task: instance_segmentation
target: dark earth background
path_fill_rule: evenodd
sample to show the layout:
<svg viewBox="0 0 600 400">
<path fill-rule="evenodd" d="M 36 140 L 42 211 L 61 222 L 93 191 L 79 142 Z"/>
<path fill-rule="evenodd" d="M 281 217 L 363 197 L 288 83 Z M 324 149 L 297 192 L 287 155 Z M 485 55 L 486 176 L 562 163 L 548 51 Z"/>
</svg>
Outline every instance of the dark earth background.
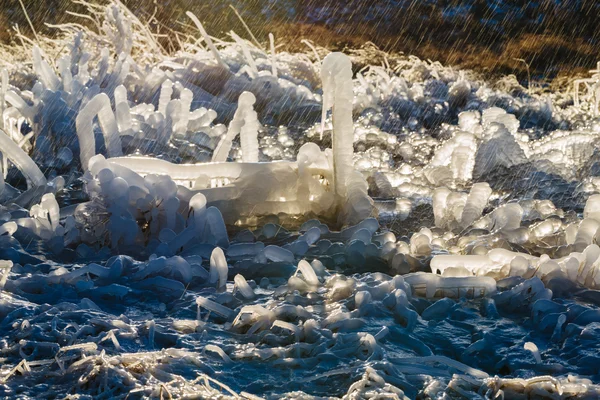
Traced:
<svg viewBox="0 0 600 400">
<path fill-rule="evenodd" d="M 280 51 L 306 51 L 307 47 L 300 40 L 305 39 L 331 50 L 359 47 L 370 41 L 383 50 L 393 53 L 401 52 L 488 74 L 515 74 L 522 83 L 527 82 L 527 68 L 523 60 L 529 64 L 532 80 L 550 82 L 585 73 L 595 65 L 600 56 L 600 0 L 540 0 L 536 1 L 470 0 L 373 0 L 367 1 L 322 0 L 121 0 L 143 21 L 150 21 L 151 30 L 165 35 L 160 40 L 167 50 L 177 50 L 173 31 L 197 34 L 184 13 L 189 10 L 195 13 L 214 37 L 226 37 L 228 30 L 234 30 L 243 37 L 250 38 L 230 6 L 234 5 L 259 41 L 267 42 L 269 32 L 274 33 Z M 43 23 L 79 22 L 85 25 L 86 19 L 68 14 L 67 11 L 82 12 L 84 7 L 69 0 L 23 0 L 24 5 L 39 33 L 51 35 L 56 32 Z M 13 25 L 18 24 L 22 32 L 32 34 L 18 0 L 0 0 L 0 40 L 8 43 L 14 39 Z M 107 3 L 99 0 L 92 0 L 93 3 Z"/>
</svg>

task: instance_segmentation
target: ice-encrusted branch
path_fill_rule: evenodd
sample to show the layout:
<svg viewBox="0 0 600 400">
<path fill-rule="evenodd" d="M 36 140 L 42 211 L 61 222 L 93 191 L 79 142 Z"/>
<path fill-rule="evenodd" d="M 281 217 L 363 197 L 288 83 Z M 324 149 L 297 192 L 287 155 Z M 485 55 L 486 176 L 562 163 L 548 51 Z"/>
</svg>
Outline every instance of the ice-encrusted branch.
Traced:
<svg viewBox="0 0 600 400">
<path fill-rule="evenodd" d="M 353 153 L 354 127 L 352 117 L 353 86 L 352 77 L 352 65 L 349 57 L 342 53 L 335 52 L 329 54 L 324 60 L 322 65 L 323 99 L 322 123 L 324 123 L 327 110 L 333 109 L 333 131 L 332 144 L 334 160 L 334 169 L 335 191 L 339 196 L 344 196 L 346 192 L 346 181 L 353 167 L 352 158 Z"/>
<path fill-rule="evenodd" d="M 80 147 L 80 155 L 82 167 L 86 169 L 89 161 L 96 153 L 96 149 L 93 128 L 93 120 L 97 116 L 101 128 L 104 136 L 107 152 L 109 157 L 117 157 L 122 155 L 122 151 L 121 142 L 114 114 L 112 110 L 109 97 L 104 92 L 97 95 L 81 109 L 76 119 L 76 129 Z"/>
<path fill-rule="evenodd" d="M 250 68 L 251 78 L 255 78 L 258 77 L 258 69 L 254 60 L 251 54 L 250 49 L 246 42 L 236 34 L 232 30 L 230 33 L 231 36 L 241 48 L 243 54 L 247 61 Z"/>
<path fill-rule="evenodd" d="M 276 55 L 274 39 L 273 33 L 269 33 L 270 49 L 271 56 L 272 72 L 273 77 L 277 77 Z"/>
<path fill-rule="evenodd" d="M 127 98 L 127 90 L 122 84 L 116 87 L 114 94 L 115 100 L 115 105 L 117 124 L 120 134 L 125 134 L 131 132 L 132 128 L 132 119 L 130 109 Z"/>
<path fill-rule="evenodd" d="M 244 162 L 258 162 L 258 122 L 257 115 L 253 108 L 256 101 L 255 96 L 249 92 L 243 92 L 239 98 L 238 107 L 230 124 L 227 132 L 217 146 L 213 154 L 212 162 L 225 162 L 231 149 L 232 143 L 236 136 L 240 133 L 241 137 L 242 156 Z"/>
<path fill-rule="evenodd" d="M 44 60 L 43 60 L 41 51 L 39 47 L 35 46 L 33 49 L 33 64 L 35 72 L 37 73 L 45 87 L 46 88 L 54 91 L 59 89 L 61 85 L 59 79 L 54 72 L 48 63 Z"/>
<path fill-rule="evenodd" d="M 191 11 L 187 11 L 186 14 L 194 23 L 202 35 L 206 43 L 216 60 L 218 64 L 224 68 L 228 69 L 228 66 L 224 62 L 214 44 L 201 23 L 195 15 Z"/>
<path fill-rule="evenodd" d="M 31 188 L 39 186 L 44 186 L 46 183 L 46 178 L 34 161 L 2 130 L 0 130 L 0 152 L 2 152 L 3 156 L 7 158 L 18 168 L 25 177 L 27 182 L 28 188 Z"/>
</svg>

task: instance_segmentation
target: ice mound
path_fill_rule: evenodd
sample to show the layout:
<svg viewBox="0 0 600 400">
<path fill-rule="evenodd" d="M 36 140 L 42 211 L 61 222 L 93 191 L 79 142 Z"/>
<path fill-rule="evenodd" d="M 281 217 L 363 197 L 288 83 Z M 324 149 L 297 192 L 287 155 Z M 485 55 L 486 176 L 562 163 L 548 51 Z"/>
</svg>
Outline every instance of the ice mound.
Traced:
<svg viewBox="0 0 600 400">
<path fill-rule="evenodd" d="M 0 397 L 173 398 L 521 398 L 597 398 L 600 394 L 598 364 L 600 311 L 600 185 L 596 146 L 600 132 L 596 70 L 575 94 L 524 89 L 510 76 L 494 83 L 434 62 L 386 54 L 383 66 L 370 65 L 359 48 L 348 55 L 332 53 L 314 63 L 307 55 L 277 52 L 272 34 L 267 51 L 232 32 L 230 42 L 213 39 L 196 16 L 187 14 L 200 33 L 169 55 L 152 31 L 119 1 L 105 7 L 86 4 L 98 30 L 62 25 L 55 39 L 43 38 L 34 47 L 14 49 L 1 75 L 0 274 Z M 368 67 L 353 73 L 354 60 Z"/>
</svg>

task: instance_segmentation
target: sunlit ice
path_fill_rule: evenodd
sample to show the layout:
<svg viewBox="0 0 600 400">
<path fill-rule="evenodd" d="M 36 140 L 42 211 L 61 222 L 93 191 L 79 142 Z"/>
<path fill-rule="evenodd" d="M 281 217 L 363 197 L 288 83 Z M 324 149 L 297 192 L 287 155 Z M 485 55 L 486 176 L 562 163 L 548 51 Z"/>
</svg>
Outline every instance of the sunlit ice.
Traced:
<svg viewBox="0 0 600 400">
<path fill-rule="evenodd" d="M 594 65 L 561 87 L 542 86 L 509 75 L 499 77 L 377 48 L 374 42 L 336 52 L 304 39 L 305 51 L 282 51 L 274 34 L 257 38 L 234 5 L 228 8 L 244 27 L 219 38 L 204 27 L 215 16 L 184 11 L 180 30 L 156 28 L 155 18 L 118 1 L 107 4 L 79 2 L 73 15 L 88 22 L 50 24 L 52 35 L 37 30 L 26 2 L 14 9 L 26 15 L 31 36 L 15 27 L 14 41 L 1 47 L 0 102 L 0 319 L 0 395 L 7 398 L 263 398 L 275 399 L 362 398 L 595 398 L 599 397 L 600 244 L 600 68 Z"/>
</svg>

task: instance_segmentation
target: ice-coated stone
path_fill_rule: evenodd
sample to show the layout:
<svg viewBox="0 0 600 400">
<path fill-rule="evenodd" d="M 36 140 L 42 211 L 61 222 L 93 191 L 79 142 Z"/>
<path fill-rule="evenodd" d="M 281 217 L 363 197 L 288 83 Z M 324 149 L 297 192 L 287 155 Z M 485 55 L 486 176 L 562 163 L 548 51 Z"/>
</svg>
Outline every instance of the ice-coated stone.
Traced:
<svg viewBox="0 0 600 400">
<path fill-rule="evenodd" d="M 229 308 L 218 303 L 208 299 L 202 296 L 199 296 L 195 299 L 199 309 L 203 308 L 211 312 L 213 312 L 225 318 L 229 318 L 233 315 L 233 311 Z"/>
<path fill-rule="evenodd" d="M 269 245 L 264 248 L 264 253 L 266 258 L 274 262 L 288 262 L 293 263 L 295 258 L 293 253 L 289 250 L 273 245 Z"/>
<path fill-rule="evenodd" d="M 206 211 L 206 219 L 205 232 L 208 232 L 209 236 L 206 237 L 207 242 L 223 248 L 229 247 L 229 240 L 226 228 L 221 212 L 215 207 L 209 207 Z"/>
<path fill-rule="evenodd" d="M 242 275 L 238 274 L 234 277 L 234 280 L 235 286 L 245 299 L 250 300 L 254 299 L 255 298 L 255 294 L 253 290 Z"/>
<path fill-rule="evenodd" d="M 492 214 L 493 224 L 494 222 L 493 229 L 496 230 L 513 230 L 519 228 L 521 224 L 521 220 L 523 215 L 523 210 L 521 206 L 515 203 L 510 203 L 502 206 L 496 209 Z"/>
<path fill-rule="evenodd" d="M 306 260 L 301 260 L 298 264 L 296 274 L 301 273 L 305 281 L 310 285 L 316 286 L 320 284 L 320 283 L 314 268 Z"/>
</svg>

